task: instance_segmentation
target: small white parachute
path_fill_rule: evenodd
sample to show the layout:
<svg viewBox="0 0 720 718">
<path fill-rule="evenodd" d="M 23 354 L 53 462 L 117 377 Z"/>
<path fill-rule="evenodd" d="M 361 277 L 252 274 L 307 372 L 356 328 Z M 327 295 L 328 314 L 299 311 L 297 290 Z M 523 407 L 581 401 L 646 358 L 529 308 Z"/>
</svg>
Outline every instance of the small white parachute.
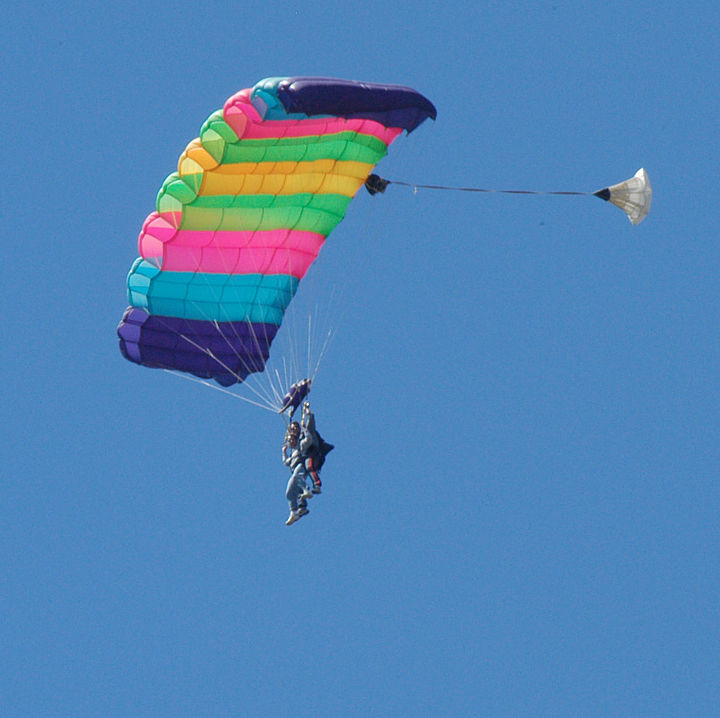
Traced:
<svg viewBox="0 0 720 718">
<path fill-rule="evenodd" d="M 652 197 L 652 190 L 647 173 L 644 168 L 640 168 L 634 176 L 622 182 L 597 191 L 594 195 L 613 204 L 623 210 L 632 224 L 637 226 L 648 214 L 650 209 Z"/>
</svg>

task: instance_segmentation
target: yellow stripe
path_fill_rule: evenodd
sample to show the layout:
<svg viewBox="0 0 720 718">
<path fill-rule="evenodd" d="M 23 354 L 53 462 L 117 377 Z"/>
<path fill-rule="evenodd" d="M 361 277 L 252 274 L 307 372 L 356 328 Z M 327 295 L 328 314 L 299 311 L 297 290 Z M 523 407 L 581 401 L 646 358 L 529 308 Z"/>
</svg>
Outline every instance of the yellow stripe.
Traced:
<svg viewBox="0 0 720 718">
<path fill-rule="evenodd" d="M 202 145 L 200 139 L 196 138 L 188 144 L 185 151 L 181 156 L 178 163 L 179 171 L 185 159 L 189 158 L 198 164 L 204 170 L 210 170 L 218 166 L 218 162 L 208 153 Z"/>
<path fill-rule="evenodd" d="M 221 165 L 210 171 L 205 171 L 199 194 L 203 196 L 214 195 L 264 194 L 276 194 L 285 195 L 302 193 L 325 194 L 338 194 L 353 197 L 373 168 L 373 164 L 350 161 L 340 161 L 326 159 L 308 162 L 290 162 L 240 163 Z"/>
<path fill-rule="evenodd" d="M 318 173 L 331 173 L 358 177 L 369 174 L 374 165 L 356 161 L 344 161 L 326 158 L 312 161 L 257 162 L 233 163 L 228 163 L 217 166 L 211 170 L 212 174 L 234 175 L 239 174 L 304 174 L 309 172 Z"/>
</svg>

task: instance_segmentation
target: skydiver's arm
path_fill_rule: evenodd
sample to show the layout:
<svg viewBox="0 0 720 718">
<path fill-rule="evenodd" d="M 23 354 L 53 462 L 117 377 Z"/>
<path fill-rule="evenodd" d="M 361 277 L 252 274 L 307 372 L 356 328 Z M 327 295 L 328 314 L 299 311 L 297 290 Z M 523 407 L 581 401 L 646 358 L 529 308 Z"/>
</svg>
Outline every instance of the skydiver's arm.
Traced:
<svg viewBox="0 0 720 718">
<path fill-rule="evenodd" d="M 303 456 L 307 455 L 308 451 L 313 444 L 313 438 L 311 432 L 305 432 L 301 440 L 300 445 L 300 451 Z"/>
<path fill-rule="evenodd" d="M 305 429 L 305 433 L 311 435 L 313 443 L 317 447 L 319 443 L 316 431 L 316 426 L 314 414 L 308 409 L 308 410 L 304 412 L 303 421 L 303 425 Z"/>
</svg>

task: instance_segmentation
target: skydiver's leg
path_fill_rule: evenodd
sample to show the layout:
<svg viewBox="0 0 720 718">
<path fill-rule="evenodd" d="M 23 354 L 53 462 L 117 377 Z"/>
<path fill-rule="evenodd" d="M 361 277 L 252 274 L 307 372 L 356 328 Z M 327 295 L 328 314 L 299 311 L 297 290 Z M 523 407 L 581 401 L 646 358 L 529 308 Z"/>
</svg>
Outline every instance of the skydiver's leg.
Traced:
<svg viewBox="0 0 720 718">
<path fill-rule="evenodd" d="M 297 500 L 298 508 L 298 515 L 302 516 L 310 512 L 307 506 L 307 497 L 312 496 L 311 492 L 307 490 L 307 474 L 302 464 L 297 467 L 295 481 L 298 488 L 298 496 Z"/>
<path fill-rule="evenodd" d="M 299 485 L 297 479 L 297 470 L 291 476 L 288 482 L 286 492 L 286 497 L 289 503 L 290 509 L 292 511 L 297 511 L 298 507 L 298 497 L 302 490 Z"/>
<path fill-rule="evenodd" d="M 288 500 L 289 506 L 291 511 L 297 511 L 297 493 L 295 487 L 295 482 L 292 476 L 288 482 L 286 492 L 286 499 Z"/>
<path fill-rule="evenodd" d="M 312 481 L 313 485 L 313 493 L 320 493 L 322 484 L 318 473 L 314 468 L 314 463 L 312 457 L 308 457 L 306 461 L 307 469 Z"/>
<path fill-rule="evenodd" d="M 299 498 L 304 492 L 307 486 L 307 475 L 302 464 L 299 464 L 293 472 L 288 482 L 286 493 L 286 497 L 289 503 L 291 511 L 298 510 Z"/>
</svg>

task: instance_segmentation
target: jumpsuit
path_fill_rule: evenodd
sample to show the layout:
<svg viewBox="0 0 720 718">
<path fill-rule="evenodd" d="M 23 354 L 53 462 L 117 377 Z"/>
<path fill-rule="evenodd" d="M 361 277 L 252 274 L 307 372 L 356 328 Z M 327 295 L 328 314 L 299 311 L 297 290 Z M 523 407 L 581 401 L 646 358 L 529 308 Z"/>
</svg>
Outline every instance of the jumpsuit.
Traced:
<svg viewBox="0 0 720 718">
<path fill-rule="evenodd" d="M 298 498 L 304 491 L 307 486 L 308 474 L 305 465 L 305 458 L 309 449 L 312 445 L 312 437 L 309 432 L 303 432 L 300 437 L 298 444 L 288 456 L 287 450 L 290 448 L 288 444 L 283 444 L 282 451 L 282 455 L 283 463 L 291 469 L 291 475 L 287 485 L 286 495 L 291 511 L 298 511 Z"/>
</svg>

